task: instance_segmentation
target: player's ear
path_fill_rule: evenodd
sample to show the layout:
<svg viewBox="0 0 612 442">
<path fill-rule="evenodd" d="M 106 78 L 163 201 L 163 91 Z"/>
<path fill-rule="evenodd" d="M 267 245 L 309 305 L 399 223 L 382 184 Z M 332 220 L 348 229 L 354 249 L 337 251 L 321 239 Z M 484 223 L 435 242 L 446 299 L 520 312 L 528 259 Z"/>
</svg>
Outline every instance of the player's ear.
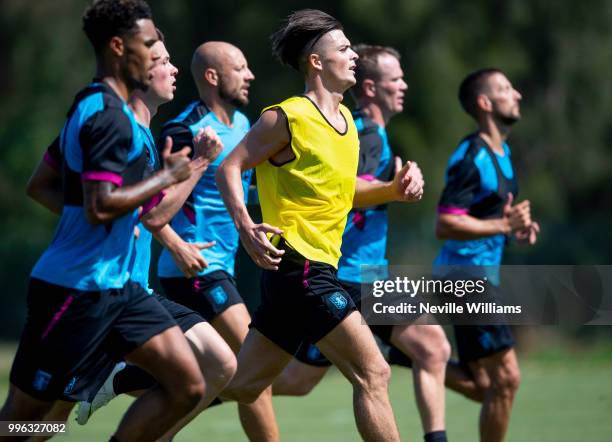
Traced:
<svg viewBox="0 0 612 442">
<path fill-rule="evenodd" d="M 484 111 L 489 112 L 492 110 L 492 102 L 489 98 L 489 97 L 484 94 L 479 94 L 476 99 L 476 107 Z"/>
<path fill-rule="evenodd" d="M 122 38 L 118 36 L 113 36 L 109 41 L 108 46 L 110 50 L 115 56 L 119 57 L 123 56 L 125 48 L 124 47 L 124 43 Z"/>
<path fill-rule="evenodd" d="M 307 61 L 307 65 L 309 65 L 313 68 L 318 71 L 322 71 L 322 60 L 320 55 L 315 53 L 312 53 L 307 56 L 306 61 Z"/>
<path fill-rule="evenodd" d="M 219 82 L 219 77 L 218 73 L 215 69 L 211 68 L 207 68 L 204 72 L 204 79 L 209 83 L 214 86 L 218 86 Z"/>
<path fill-rule="evenodd" d="M 375 97 L 376 93 L 376 85 L 374 81 L 370 79 L 364 79 L 361 86 L 362 88 L 362 92 L 363 96 L 371 98 Z"/>
</svg>

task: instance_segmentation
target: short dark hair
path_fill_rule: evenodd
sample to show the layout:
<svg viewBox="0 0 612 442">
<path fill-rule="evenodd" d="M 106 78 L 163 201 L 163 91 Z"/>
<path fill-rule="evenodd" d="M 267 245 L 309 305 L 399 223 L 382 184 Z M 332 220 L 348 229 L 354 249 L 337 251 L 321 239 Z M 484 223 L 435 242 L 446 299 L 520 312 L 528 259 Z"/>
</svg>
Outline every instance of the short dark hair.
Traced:
<svg viewBox="0 0 612 442">
<path fill-rule="evenodd" d="M 381 55 L 386 54 L 390 55 L 399 60 L 401 59 L 400 53 L 395 49 L 391 47 L 374 45 L 358 44 L 353 47 L 353 50 L 357 53 L 359 57 L 356 63 L 355 75 L 356 79 L 356 86 L 351 89 L 354 98 L 359 98 L 362 94 L 362 84 L 365 79 L 369 79 L 377 81 L 381 78 L 381 73 L 378 60 Z"/>
<path fill-rule="evenodd" d="M 106 43 L 114 36 L 123 36 L 131 34 L 135 30 L 136 22 L 141 19 L 152 19 L 152 13 L 148 4 L 143 0 L 96 0 L 85 11 L 83 17 L 83 29 L 91 43 L 96 53 L 99 53 Z"/>
<path fill-rule="evenodd" d="M 309 51 L 313 48 L 320 38 L 325 34 L 336 29 L 343 30 L 341 23 L 336 19 L 330 15 L 322 11 L 314 9 L 303 9 L 290 14 L 283 23 L 282 27 L 271 36 L 273 53 L 283 64 L 287 64 L 299 71 L 303 66 Z"/>
<path fill-rule="evenodd" d="M 477 97 L 485 91 L 486 87 L 486 82 L 491 75 L 499 73 L 504 74 L 499 68 L 483 68 L 475 71 L 466 76 L 460 84 L 458 97 L 462 107 L 466 112 L 476 118 L 477 102 Z"/>
</svg>

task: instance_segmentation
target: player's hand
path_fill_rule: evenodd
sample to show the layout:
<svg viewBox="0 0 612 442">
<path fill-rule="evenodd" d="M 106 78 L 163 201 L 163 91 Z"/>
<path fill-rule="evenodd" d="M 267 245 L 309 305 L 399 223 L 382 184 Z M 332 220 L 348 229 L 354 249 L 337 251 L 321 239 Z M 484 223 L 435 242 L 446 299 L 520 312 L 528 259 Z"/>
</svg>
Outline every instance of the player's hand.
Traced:
<svg viewBox="0 0 612 442">
<path fill-rule="evenodd" d="M 164 170 L 167 173 L 174 184 L 187 180 L 191 176 L 192 170 L 189 155 L 191 148 L 187 146 L 172 154 L 172 137 L 166 137 L 165 144 L 162 154 Z"/>
<path fill-rule="evenodd" d="M 532 224 L 529 200 L 525 200 L 513 206 L 512 207 L 513 199 L 513 195 L 508 192 L 508 198 L 503 210 L 503 214 L 507 221 L 509 228 L 512 233 L 527 229 Z"/>
<path fill-rule="evenodd" d="M 523 245 L 534 245 L 537 241 L 537 237 L 540 232 L 540 228 L 539 223 L 533 221 L 531 225 L 528 228 L 515 232 L 515 238 L 518 244 Z"/>
<path fill-rule="evenodd" d="M 395 159 L 395 170 L 396 172 L 392 184 L 395 200 L 405 202 L 413 202 L 420 201 L 422 198 L 424 190 L 424 181 L 422 173 L 416 162 L 408 161 L 402 166 L 401 158 L 397 157 Z"/>
<path fill-rule="evenodd" d="M 195 154 L 194 158 L 201 158 L 209 164 L 213 162 L 219 155 L 222 151 L 224 146 L 215 130 L 207 125 L 204 129 L 200 129 L 194 138 Z"/>
<path fill-rule="evenodd" d="M 183 241 L 179 246 L 172 248 L 171 252 L 173 259 L 183 274 L 188 278 L 195 277 L 203 270 L 208 267 L 208 263 L 201 254 L 201 250 L 207 249 L 213 247 L 217 242 L 197 243 L 191 243 Z"/>
<path fill-rule="evenodd" d="M 277 270 L 285 250 L 278 249 L 271 244 L 266 234 L 271 233 L 274 235 L 281 235 L 283 231 L 266 223 L 256 224 L 252 223 L 239 229 L 240 238 L 246 251 L 256 264 L 261 267 L 268 270 Z"/>
</svg>

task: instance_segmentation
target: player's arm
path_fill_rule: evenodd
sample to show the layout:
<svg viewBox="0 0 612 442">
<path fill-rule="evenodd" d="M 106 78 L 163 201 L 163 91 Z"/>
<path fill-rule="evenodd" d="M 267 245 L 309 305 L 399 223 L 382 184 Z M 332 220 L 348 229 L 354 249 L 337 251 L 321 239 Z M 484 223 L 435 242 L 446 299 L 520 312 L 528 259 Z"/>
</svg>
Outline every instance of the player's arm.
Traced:
<svg viewBox="0 0 612 442">
<path fill-rule="evenodd" d="M 512 232 L 508 218 L 501 218 L 482 220 L 466 214 L 438 213 L 436 223 L 436 237 L 439 239 L 444 239 L 467 240 L 502 234 L 506 235 Z"/>
<path fill-rule="evenodd" d="M 355 195 L 353 201 L 353 208 L 367 207 L 382 204 L 394 201 L 405 202 L 415 202 L 421 200 L 423 193 L 424 181 L 421 170 L 415 162 L 408 161 L 403 167 L 400 160 L 396 157 L 396 165 L 394 177 L 392 181 L 384 182 L 376 180 L 370 181 L 358 177 L 356 181 Z"/>
<path fill-rule="evenodd" d="M 191 176 L 186 180 L 167 189 L 163 199 L 157 204 L 143 212 L 141 220 L 147 229 L 153 231 L 163 228 L 174 216 L 184 203 L 201 177 L 208 167 L 217 157 L 223 149 L 223 144 L 214 130 L 210 127 L 206 127 L 197 134 L 187 145 L 192 144 L 194 148 L 195 156 L 191 163 L 192 172 Z M 174 145 L 184 146 L 187 143 L 181 142 L 181 137 L 175 133 L 171 133 L 165 139 L 165 148 Z M 189 138 L 191 134 L 189 131 Z"/>
<path fill-rule="evenodd" d="M 93 224 L 107 223 L 142 205 L 168 187 L 188 179 L 191 174 L 191 161 L 188 155 L 191 149 L 185 148 L 173 154 L 168 148 L 163 151 L 164 168 L 144 180 L 131 185 L 123 186 L 122 175 L 128 164 L 128 156 L 132 143 L 132 124 L 121 109 L 110 108 L 96 114 L 84 123 L 79 136 L 83 159 L 82 179 L 83 183 L 83 204 L 88 221 Z"/>
<path fill-rule="evenodd" d="M 175 262 L 184 275 L 189 278 L 197 276 L 197 274 L 208 266 L 206 261 L 200 252 L 204 249 L 214 246 L 216 242 L 202 243 L 190 243 L 183 240 L 168 224 L 161 228 L 152 232 L 155 237 L 171 254 Z"/>
<path fill-rule="evenodd" d="M 26 194 L 35 201 L 55 214 L 61 214 L 63 207 L 63 196 L 62 177 L 60 171 L 61 158 L 59 158 L 59 151 L 57 155 L 53 154 L 52 146 L 58 142 L 57 138 L 47 150 L 29 180 L 26 187 Z"/>
<path fill-rule="evenodd" d="M 447 183 L 441 196 L 436 223 L 436 238 L 441 239 L 468 240 L 501 234 L 508 235 L 526 228 L 531 225 L 530 204 L 528 200 L 523 201 L 513 206 L 513 194 L 508 194 L 506 202 L 503 208 L 501 218 L 480 219 L 470 215 L 469 210 L 480 187 L 480 173 L 471 158 L 466 158 L 451 166 L 447 173 Z"/>
<path fill-rule="evenodd" d="M 522 238 L 521 233 L 526 231 L 529 238 L 532 224 L 528 199 L 514 206 L 511 205 L 513 199 L 509 197 L 504 208 L 504 215 L 500 218 L 487 219 L 485 220 L 476 218 L 467 214 L 438 213 L 436 225 L 436 236 L 440 239 L 449 239 L 466 240 L 501 234 L 507 235 L 512 234 L 518 234 L 520 240 Z M 539 233 L 539 225 L 534 227 Z"/>
<path fill-rule="evenodd" d="M 263 268 L 277 270 L 280 258 L 284 252 L 274 247 L 267 238 L 266 233 L 277 235 L 282 234 L 282 230 L 264 223 L 255 224 L 248 213 L 244 200 L 244 194 L 241 173 L 246 170 L 253 168 L 261 162 L 269 160 L 285 149 L 290 149 L 290 135 L 287 128 L 285 116 L 280 109 L 273 109 L 263 113 L 260 118 L 231 153 L 224 159 L 216 173 L 216 181 L 225 205 L 235 224 L 246 250 L 254 261 Z"/>
</svg>

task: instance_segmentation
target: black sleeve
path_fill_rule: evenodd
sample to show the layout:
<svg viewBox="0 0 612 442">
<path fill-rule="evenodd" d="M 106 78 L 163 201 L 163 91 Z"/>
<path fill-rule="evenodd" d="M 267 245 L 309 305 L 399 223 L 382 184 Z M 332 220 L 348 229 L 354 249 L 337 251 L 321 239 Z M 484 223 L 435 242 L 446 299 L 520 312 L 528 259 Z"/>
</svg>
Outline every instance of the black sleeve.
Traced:
<svg viewBox="0 0 612 442">
<path fill-rule="evenodd" d="M 159 153 L 160 163 L 161 165 L 162 158 L 162 154 L 165 144 L 166 137 L 171 137 L 172 141 L 172 152 L 175 152 L 187 146 L 191 148 L 191 157 L 193 158 L 195 152 L 192 132 L 188 127 L 180 123 L 176 123 L 174 124 L 169 124 L 163 127 L 162 132 L 157 144 L 157 148 Z"/>
<path fill-rule="evenodd" d="M 467 213 L 480 186 L 480 174 L 471 157 L 466 157 L 449 167 L 446 173 L 446 185 L 441 196 L 438 209 L 440 212 L 453 213 L 459 213 L 452 210 L 457 208 L 460 212 Z"/>
<path fill-rule="evenodd" d="M 381 156 L 383 141 L 375 128 L 373 129 L 365 129 L 359 133 L 360 150 L 359 153 L 359 162 L 357 172 L 358 176 L 368 175 L 375 176 Z"/>
<path fill-rule="evenodd" d="M 49 166 L 57 171 L 61 170 L 62 159 L 61 152 L 59 145 L 59 137 L 58 135 L 48 147 L 44 155 L 44 159 L 45 163 L 49 165 Z"/>
<path fill-rule="evenodd" d="M 88 119 L 82 127 L 79 134 L 83 157 L 83 174 L 100 173 L 108 173 L 121 176 L 127 166 L 129 152 L 131 148 L 133 135 L 131 122 L 121 108 L 110 106 L 99 112 Z"/>
</svg>

